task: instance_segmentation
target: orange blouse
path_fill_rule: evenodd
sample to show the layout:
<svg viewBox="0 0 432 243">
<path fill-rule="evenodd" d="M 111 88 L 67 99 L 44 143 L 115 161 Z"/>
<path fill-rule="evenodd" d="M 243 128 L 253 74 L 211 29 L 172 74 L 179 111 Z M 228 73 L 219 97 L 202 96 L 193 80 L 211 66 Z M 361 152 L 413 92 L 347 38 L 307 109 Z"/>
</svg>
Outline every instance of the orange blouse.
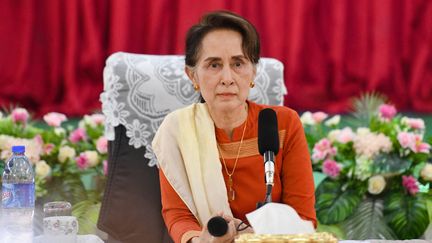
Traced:
<svg viewBox="0 0 432 243">
<path fill-rule="evenodd" d="M 272 201 L 287 204 L 294 208 L 303 219 L 311 221 L 316 225 L 314 186 L 310 156 L 302 125 L 297 113 L 289 107 L 261 105 L 248 101 L 249 106 L 247 125 L 242 146 L 236 168 L 232 177 L 235 199 L 228 202 L 235 218 L 246 220 L 245 214 L 255 210 L 257 202 L 264 201 L 266 191 L 264 175 L 264 168 L 263 157 L 259 154 L 257 138 L 258 134 L 258 116 L 260 111 L 265 108 L 272 108 L 277 112 L 280 146 L 280 150 L 276 157 L 274 183 L 272 194 Z M 169 183 L 160 169 L 160 180 L 162 204 L 162 214 L 166 225 L 171 236 L 175 242 L 180 242 L 197 234 L 190 231 L 201 231 L 201 227 L 196 219 Z M 235 160 L 244 128 L 246 122 L 233 129 L 232 141 L 222 129 L 215 128 L 216 138 L 221 150 L 222 155 L 225 159 L 229 173 L 232 173 Z M 221 157 L 222 171 L 226 186 L 228 184 L 228 178 Z"/>
</svg>

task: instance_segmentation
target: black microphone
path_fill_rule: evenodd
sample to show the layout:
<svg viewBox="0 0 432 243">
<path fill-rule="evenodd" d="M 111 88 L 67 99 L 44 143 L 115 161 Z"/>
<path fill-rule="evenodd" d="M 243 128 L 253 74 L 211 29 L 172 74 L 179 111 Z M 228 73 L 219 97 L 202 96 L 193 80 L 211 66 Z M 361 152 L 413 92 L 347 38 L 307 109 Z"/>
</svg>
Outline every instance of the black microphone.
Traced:
<svg viewBox="0 0 432 243">
<path fill-rule="evenodd" d="M 207 226 L 208 230 L 211 235 L 216 237 L 220 237 L 226 234 L 228 230 L 228 224 L 223 217 L 219 216 L 214 216 L 216 217 L 213 217 L 208 221 Z"/>
<path fill-rule="evenodd" d="M 271 202 L 271 193 L 272 187 L 274 183 L 274 170 L 275 157 L 279 151 L 279 142 L 278 125 L 276 113 L 273 109 L 267 108 L 260 111 L 258 121 L 258 145 L 260 154 L 264 156 L 265 176 L 265 180 L 267 188 L 266 198 L 266 202 Z"/>
</svg>

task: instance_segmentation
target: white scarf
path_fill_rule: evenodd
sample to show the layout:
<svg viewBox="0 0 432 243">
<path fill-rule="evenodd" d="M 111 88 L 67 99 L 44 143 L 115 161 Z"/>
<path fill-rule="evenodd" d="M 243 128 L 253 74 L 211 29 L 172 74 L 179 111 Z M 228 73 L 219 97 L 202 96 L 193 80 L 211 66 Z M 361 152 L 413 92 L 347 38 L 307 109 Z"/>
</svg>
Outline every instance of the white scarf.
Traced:
<svg viewBox="0 0 432 243">
<path fill-rule="evenodd" d="M 157 157 L 159 165 L 170 184 L 202 226 L 216 213 L 221 211 L 232 216 L 231 210 L 229 206 L 225 184 L 222 173 L 222 169 L 217 148 L 214 123 L 210 115 L 206 104 L 194 104 L 168 114 L 160 126 L 156 134 L 152 143 L 153 150 Z"/>
</svg>

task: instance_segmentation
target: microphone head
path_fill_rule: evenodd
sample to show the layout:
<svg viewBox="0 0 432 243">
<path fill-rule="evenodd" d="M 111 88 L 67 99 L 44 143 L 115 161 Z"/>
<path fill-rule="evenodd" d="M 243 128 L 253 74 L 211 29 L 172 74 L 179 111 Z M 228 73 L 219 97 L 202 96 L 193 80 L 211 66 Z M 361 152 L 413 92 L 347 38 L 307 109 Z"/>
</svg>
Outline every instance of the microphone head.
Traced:
<svg viewBox="0 0 432 243">
<path fill-rule="evenodd" d="M 276 113 L 273 109 L 267 108 L 260 111 L 258 121 L 258 145 L 260 154 L 262 155 L 266 152 L 270 151 L 277 155 L 279 148 L 279 144 L 278 125 Z"/>
<path fill-rule="evenodd" d="M 225 235 L 228 230 L 228 225 L 224 218 L 220 216 L 217 216 L 213 217 L 208 221 L 207 226 L 209 232 L 212 236 L 219 237 Z"/>
</svg>

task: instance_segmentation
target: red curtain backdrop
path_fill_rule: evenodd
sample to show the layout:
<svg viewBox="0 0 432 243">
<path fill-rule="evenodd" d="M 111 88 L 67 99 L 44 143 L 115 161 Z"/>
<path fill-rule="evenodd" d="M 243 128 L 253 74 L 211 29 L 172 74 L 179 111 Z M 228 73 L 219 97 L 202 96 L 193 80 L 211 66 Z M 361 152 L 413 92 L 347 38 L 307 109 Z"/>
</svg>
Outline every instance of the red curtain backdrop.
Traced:
<svg viewBox="0 0 432 243">
<path fill-rule="evenodd" d="M 399 109 L 423 112 L 432 112 L 432 1 L 428 0 L 274 0 L 270 1 L 254 0 L 208 0 L 204 1 L 182 0 L 175 1 L 165 0 L 152 1 L 132 0 L 76 0 L 70 1 L 48 0 L 34 1 L 0 0 L 0 106 L 8 107 L 18 105 L 23 106 L 38 115 L 51 111 L 63 112 L 69 115 L 82 115 L 100 108 L 99 95 L 102 90 L 102 72 L 105 59 L 114 52 L 121 51 L 152 54 L 182 54 L 184 50 L 184 39 L 186 31 L 204 12 L 220 9 L 231 10 L 249 19 L 257 28 L 261 36 L 262 46 L 262 56 L 275 57 L 285 64 L 285 82 L 289 92 L 285 104 L 298 110 L 322 110 L 330 112 L 342 112 L 347 110 L 351 97 L 358 95 L 362 92 L 375 90 L 386 94 Z"/>
</svg>

